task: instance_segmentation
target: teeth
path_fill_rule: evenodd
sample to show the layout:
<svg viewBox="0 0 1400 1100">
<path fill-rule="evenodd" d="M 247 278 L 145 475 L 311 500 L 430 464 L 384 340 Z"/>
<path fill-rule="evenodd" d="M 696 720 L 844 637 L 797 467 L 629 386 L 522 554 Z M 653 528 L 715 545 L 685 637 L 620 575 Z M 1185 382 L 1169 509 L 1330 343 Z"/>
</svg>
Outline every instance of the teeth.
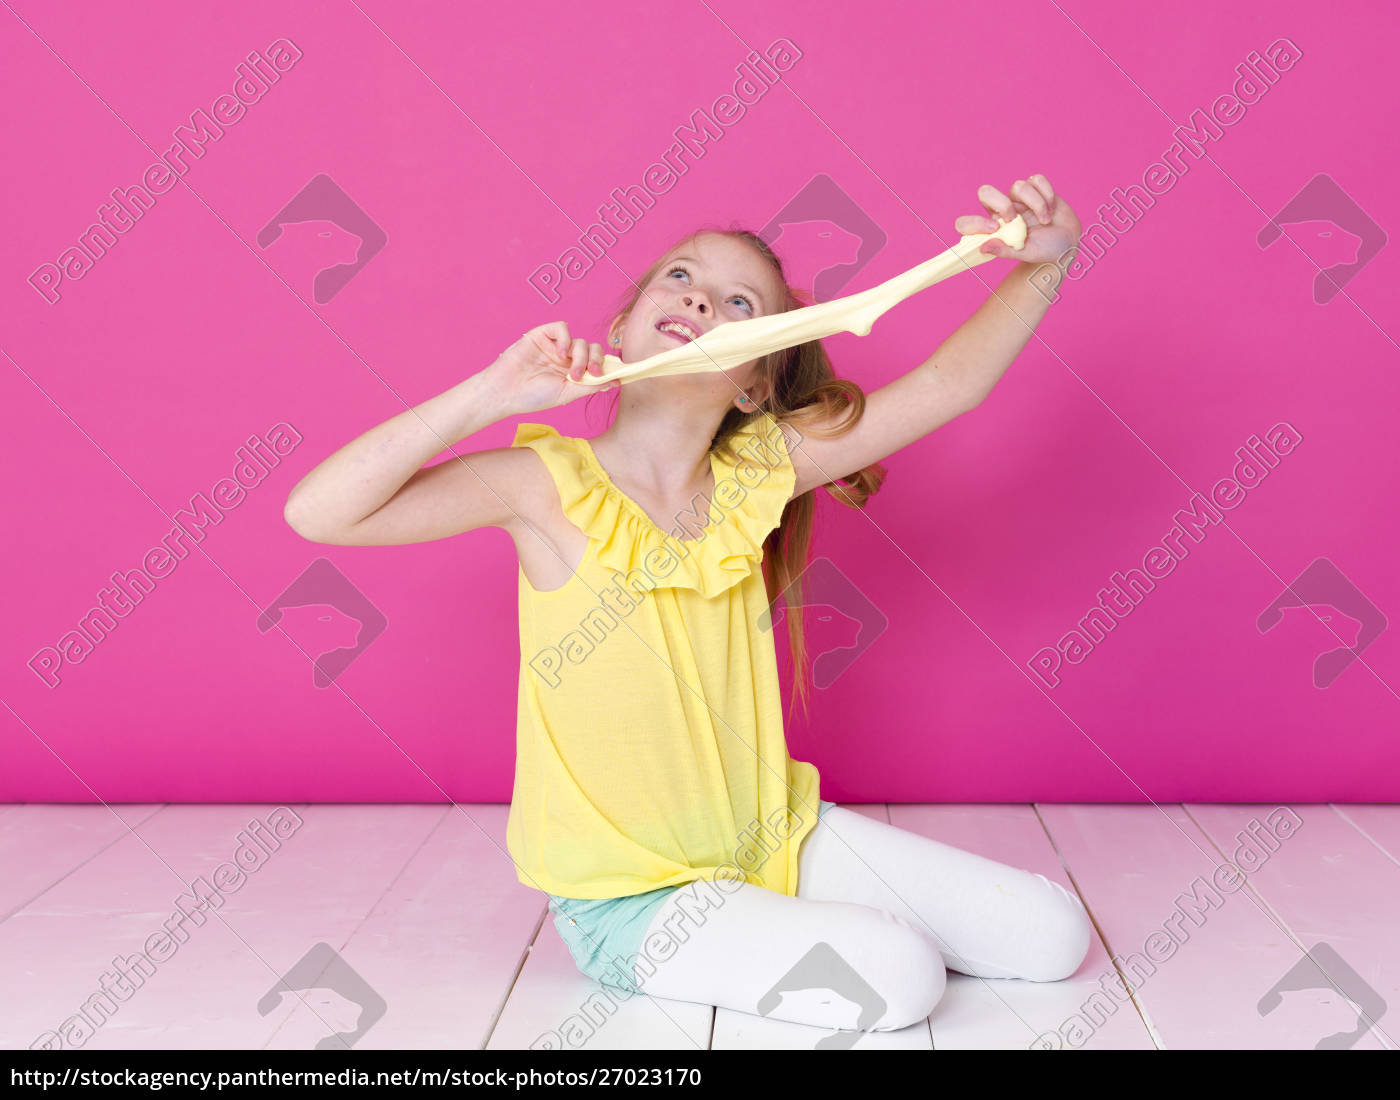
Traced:
<svg viewBox="0 0 1400 1100">
<path fill-rule="evenodd" d="M 657 326 L 659 330 L 674 332 L 691 340 L 695 340 L 697 338 L 695 334 L 683 326 L 673 322 L 664 322 Z"/>
</svg>

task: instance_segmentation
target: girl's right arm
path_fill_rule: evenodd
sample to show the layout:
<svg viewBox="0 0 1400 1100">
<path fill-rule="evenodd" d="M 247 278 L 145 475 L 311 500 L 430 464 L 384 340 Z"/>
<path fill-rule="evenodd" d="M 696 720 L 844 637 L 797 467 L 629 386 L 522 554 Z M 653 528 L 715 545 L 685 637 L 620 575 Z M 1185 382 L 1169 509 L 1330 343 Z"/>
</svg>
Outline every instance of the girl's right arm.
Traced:
<svg viewBox="0 0 1400 1100">
<path fill-rule="evenodd" d="M 581 396 L 619 386 L 583 386 L 576 381 L 586 369 L 596 375 L 602 372 L 603 349 L 580 338 L 570 340 L 565 322 L 553 322 L 528 331 L 490 366 L 445 392 L 376 426 L 331 455 L 306 475 L 290 492 L 283 514 L 290 527 L 309 541 L 339 545 L 395 545 L 435 540 L 485 526 L 501 526 L 516 535 L 517 524 L 547 513 L 548 501 L 538 483 L 539 464 L 511 446 L 451 457 L 425 469 L 427 459 L 501 419 L 563 405 Z"/>
</svg>

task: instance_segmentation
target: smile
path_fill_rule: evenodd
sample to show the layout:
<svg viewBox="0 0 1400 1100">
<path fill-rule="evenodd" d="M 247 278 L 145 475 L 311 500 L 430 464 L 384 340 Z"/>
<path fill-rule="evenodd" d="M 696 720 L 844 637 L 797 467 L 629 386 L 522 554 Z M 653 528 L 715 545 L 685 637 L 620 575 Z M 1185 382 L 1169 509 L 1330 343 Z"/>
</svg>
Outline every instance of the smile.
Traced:
<svg viewBox="0 0 1400 1100">
<path fill-rule="evenodd" d="M 683 342 L 690 342 L 698 338 L 698 333 L 684 323 L 670 319 L 664 319 L 656 325 L 657 330 L 673 336 Z"/>
</svg>

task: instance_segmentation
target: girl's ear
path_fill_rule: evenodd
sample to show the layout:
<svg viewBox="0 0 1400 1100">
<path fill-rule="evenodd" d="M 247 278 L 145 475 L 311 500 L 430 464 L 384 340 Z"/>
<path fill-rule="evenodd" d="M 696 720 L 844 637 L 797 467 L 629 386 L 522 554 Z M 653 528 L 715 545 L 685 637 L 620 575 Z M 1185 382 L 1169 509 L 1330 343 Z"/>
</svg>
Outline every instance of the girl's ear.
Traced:
<svg viewBox="0 0 1400 1100">
<path fill-rule="evenodd" d="M 770 387 L 763 386 L 754 390 L 752 396 L 745 394 L 736 397 L 735 402 L 741 411 L 751 413 L 757 411 L 768 403 L 771 393 Z"/>
</svg>

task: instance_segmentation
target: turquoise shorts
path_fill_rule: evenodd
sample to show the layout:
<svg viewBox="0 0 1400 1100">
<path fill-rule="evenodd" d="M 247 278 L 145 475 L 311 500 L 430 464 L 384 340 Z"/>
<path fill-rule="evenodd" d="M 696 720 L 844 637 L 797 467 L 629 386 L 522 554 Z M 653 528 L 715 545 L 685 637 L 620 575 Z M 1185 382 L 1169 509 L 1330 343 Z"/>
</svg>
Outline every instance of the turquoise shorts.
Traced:
<svg viewBox="0 0 1400 1100">
<path fill-rule="evenodd" d="M 554 914 L 553 923 L 581 973 L 604 984 L 634 992 L 633 975 L 622 975 L 613 960 L 619 958 L 634 961 L 641 951 L 642 939 L 657 909 L 680 886 L 670 886 L 635 895 L 603 899 L 578 899 L 549 895 L 548 909 Z M 836 803 L 821 799 L 817 819 Z"/>
</svg>

